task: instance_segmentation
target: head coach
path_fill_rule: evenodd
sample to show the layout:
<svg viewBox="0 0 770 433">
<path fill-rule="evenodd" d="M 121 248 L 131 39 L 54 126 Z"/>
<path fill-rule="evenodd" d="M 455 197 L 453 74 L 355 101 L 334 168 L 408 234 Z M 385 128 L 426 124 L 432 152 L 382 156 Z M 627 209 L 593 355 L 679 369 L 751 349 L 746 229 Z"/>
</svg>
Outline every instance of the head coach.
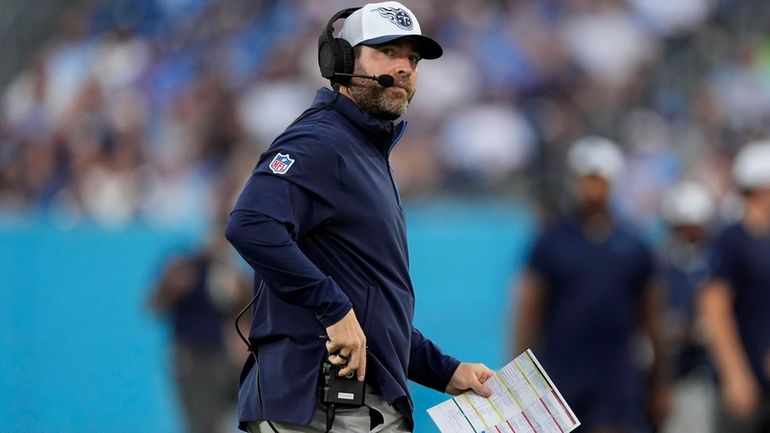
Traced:
<svg viewBox="0 0 770 433">
<path fill-rule="evenodd" d="M 486 397 L 491 393 L 482 383 L 494 374 L 483 365 L 465 363 L 445 354 L 412 324 L 415 300 L 409 269 L 404 208 L 391 173 L 389 154 L 404 132 L 406 122 L 394 122 L 405 114 L 418 83 L 418 63 L 423 59 L 437 59 L 443 54 L 439 43 L 421 34 L 420 24 L 410 10 L 398 2 L 391 1 L 343 10 L 333 15 L 320 34 L 318 56 L 322 76 L 330 80 L 333 89 L 320 88 L 312 105 L 281 133 L 261 157 L 236 204 L 226 228 L 227 238 L 255 271 L 255 295 L 249 341 L 252 353 L 241 374 L 238 401 L 240 427 L 251 432 L 411 432 L 413 405 L 407 385 L 407 379 L 434 389 L 455 394 L 470 389 Z M 321 370 L 324 362 L 340 367 L 334 378 L 347 376 L 364 389 L 365 405 L 344 405 L 332 414 L 322 386 L 330 380 Z M 333 36 L 334 22 L 345 19 L 338 38 Z M 340 397 L 353 399 L 355 392 L 341 392 Z"/>
</svg>

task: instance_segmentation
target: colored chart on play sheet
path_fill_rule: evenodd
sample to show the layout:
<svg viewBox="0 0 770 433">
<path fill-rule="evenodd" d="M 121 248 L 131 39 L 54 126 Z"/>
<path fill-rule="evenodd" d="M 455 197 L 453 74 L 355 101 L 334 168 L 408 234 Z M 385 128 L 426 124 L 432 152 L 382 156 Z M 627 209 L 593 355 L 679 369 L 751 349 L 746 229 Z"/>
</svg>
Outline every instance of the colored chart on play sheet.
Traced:
<svg viewBox="0 0 770 433">
<path fill-rule="evenodd" d="M 484 384 L 494 392 L 490 398 L 484 398 L 472 392 L 466 392 L 427 410 L 429 414 L 442 433 L 567 433 L 577 428 L 580 424 L 576 417 L 532 352 L 528 350 L 518 356 Z"/>
</svg>

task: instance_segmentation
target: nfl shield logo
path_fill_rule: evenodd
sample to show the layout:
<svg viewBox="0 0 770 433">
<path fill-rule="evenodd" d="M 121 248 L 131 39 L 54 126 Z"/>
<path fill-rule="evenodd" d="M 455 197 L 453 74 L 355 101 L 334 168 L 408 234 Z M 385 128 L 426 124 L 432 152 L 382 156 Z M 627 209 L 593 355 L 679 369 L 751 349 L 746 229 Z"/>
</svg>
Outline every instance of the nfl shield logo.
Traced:
<svg viewBox="0 0 770 433">
<path fill-rule="evenodd" d="M 278 153 L 273 159 L 270 164 L 269 167 L 273 173 L 278 174 L 285 174 L 291 167 L 296 160 L 290 158 L 289 154 L 285 154 Z"/>
</svg>

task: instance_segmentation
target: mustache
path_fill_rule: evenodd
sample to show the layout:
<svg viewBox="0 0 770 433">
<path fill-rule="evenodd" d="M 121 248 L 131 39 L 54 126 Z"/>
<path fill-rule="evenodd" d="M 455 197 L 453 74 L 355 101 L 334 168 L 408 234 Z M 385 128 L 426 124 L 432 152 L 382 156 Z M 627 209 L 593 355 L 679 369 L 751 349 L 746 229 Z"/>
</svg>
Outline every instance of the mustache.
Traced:
<svg viewBox="0 0 770 433">
<path fill-rule="evenodd" d="M 415 94 L 416 87 L 410 83 L 406 80 L 402 80 L 400 81 L 396 81 L 392 87 L 393 88 L 398 88 L 402 89 L 406 91 L 408 98 Z M 380 86 L 376 83 L 374 83 L 376 87 L 379 87 L 380 92 L 384 92 L 388 89 Z"/>
<path fill-rule="evenodd" d="M 410 94 L 414 92 L 415 88 L 415 86 L 405 80 L 401 80 L 403 81 L 395 81 L 393 87 L 396 87 L 401 88 L 405 90 Z"/>
<path fill-rule="evenodd" d="M 383 90 L 387 89 L 375 81 L 364 78 L 357 77 L 353 77 L 349 82 L 348 86 L 364 87 L 375 88 Z M 394 80 L 394 84 L 389 87 L 394 87 L 401 88 L 407 91 L 408 94 L 412 94 L 415 92 L 416 86 L 410 83 L 409 78 L 400 78 L 393 76 Z M 360 72 L 355 72 L 364 75 L 372 75 Z"/>
</svg>

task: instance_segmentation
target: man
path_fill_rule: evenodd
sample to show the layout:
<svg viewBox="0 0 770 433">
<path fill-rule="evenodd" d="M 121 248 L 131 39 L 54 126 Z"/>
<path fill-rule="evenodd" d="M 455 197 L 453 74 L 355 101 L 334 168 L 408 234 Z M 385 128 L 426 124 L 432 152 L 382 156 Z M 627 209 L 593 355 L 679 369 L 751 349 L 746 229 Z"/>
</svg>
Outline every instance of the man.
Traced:
<svg viewBox="0 0 770 433">
<path fill-rule="evenodd" d="M 244 299 L 248 299 L 248 281 L 236 264 L 231 250 L 218 229 L 200 251 L 176 255 L 169 259 L 150 299 L 150 306 L 155 312 L 168 316 L 173 324 L 173 373 L 187 433 L 215 433 L 223 430 L 236 405 L 232 390 L 237 382 L 235 377 L 244 352 L 242 348 L 233 343 L 231 323 Z"/>
<path fill-rule="evenodd" d="M 421 58 L 436 59 L 443 53 L 439 44 L 421 33 L 419 24 L 410 10 L 397 2 L 384 2 L 335 13 L 319 39 L 319 62 L 323 76 L 330 79 L 335 90 L 320 89 L 312 106 L 280 135 L 261 158 L 236 205 L 226 229 L 227 238 L 255 270 L 257 291 L 250 339 L 255 355 L 243 370 L 239 393 L 240 426 L 252 432 L 325 432 L 331 418 L 318 404 L 319 373 L 323 360 L 342 367 L 339 376 L 353 375 L 366 383 L 366 407 L 338 412 L 332 423 L 334 432 L 411 432 L 413 404 L 407 387 L 407 378 L 437 390 L 455 394 L 469 389 L 488 397 L 491 392 L 482 383 L 494 374 L 483 365 L 463 363 L 445 354 L 413 326 L 414 294 L 409 274 L 404 210 L 389 167 L 388 155 L 404 131 L 405 122 L 393 123 L 404 114 L 414 94 L 418 77 L 417 65 Z M 338 39 L 330 37 L 335 19 L 346 17 Z M 377 76 L 381 79 L 351 78 L 351 74 Z"/>
<path fill-rule="evenodd" d="M 568 165 L 574 180 L 575 212 L 546 228 L 536 240 L 520 284 L 514 347 L 517 353 L 531 346 L 582 423 L 581 432 L 593 433 L 649 431 L 643 409 L 647 385 L 655 395 L 663 395 L 659 332 L 657 322 L 659 315 L 657 296 L 652 288 L 654 262 L 651 252 L 635 234 L 614 218 L 609 206 L 611 186 L 623 170 L 623 157 L 617 145 L 604 138 L 586 137 L 577 141 L 568 152 Z M 642 325 L 654 350 L 653 385 L 644 384 L 644 376 L 632 353 L 637 329 Z M 661 408 L 650 411 L 655 418 L 660 417 Z M 657 397 L 652 401 L 666 403 Z"/>
<path fill-rule="evenodd" d="M 662 282 L 666 290 L 666 334 L 672 361 L 672 409 L 661 430 L 662 433 L 685 433 L 690 432 L 711 433 L 713 429 L 714 388 L 712 371 L 705 346 L 704 333 L 697 319 L 696 298 L 698 292 L 708 275 L 708 249 L 712 224 L 715 213 L 715 203 L 708 189 L 700 183 L 684 181 L 667 190 L 663 198 L 661 215 L 669 230 L 668 236 L 660 250 L 660 258 Z"/>
<path fill-rule="evenodd" d="M 757 433 L 770 431 L 770 141 L 749 144 L 738 153 L 733 166 L 734 179 L 744 198 L 745 208 L 740 222 L 724 229 L 714 244 L 710 279 L 700 294 L 700 306 L 709 336 L 708 343 L 718 375 L 722 406 L 716 431 L 727 433 Z"/>
</svg>

